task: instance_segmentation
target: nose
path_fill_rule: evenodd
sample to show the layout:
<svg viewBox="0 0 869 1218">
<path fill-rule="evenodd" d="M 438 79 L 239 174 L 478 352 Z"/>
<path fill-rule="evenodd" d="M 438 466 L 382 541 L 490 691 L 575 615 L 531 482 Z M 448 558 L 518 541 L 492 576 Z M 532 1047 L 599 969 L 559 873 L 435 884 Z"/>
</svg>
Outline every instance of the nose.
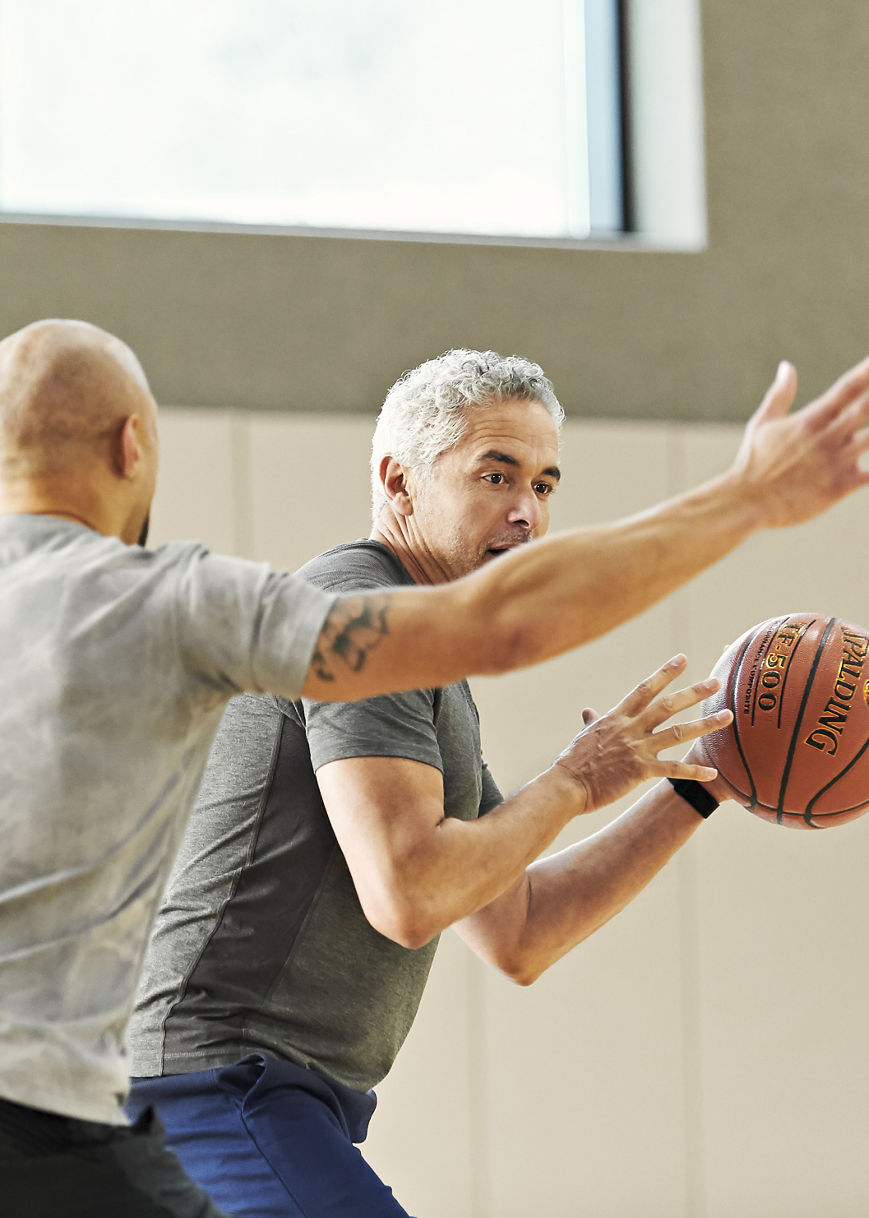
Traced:
<svg viewBox="0 0 869 1218">
<path fill-rule="evenodd" d="M 509 510 L 507 519 L 510 524 L 524 525 L 529 531 L 537 530 L 540 526 L 543 519 L 544 507 L 539 497 L 532 488 L 528 488 L 517 496 L 516 500 Z"/>
</svg>

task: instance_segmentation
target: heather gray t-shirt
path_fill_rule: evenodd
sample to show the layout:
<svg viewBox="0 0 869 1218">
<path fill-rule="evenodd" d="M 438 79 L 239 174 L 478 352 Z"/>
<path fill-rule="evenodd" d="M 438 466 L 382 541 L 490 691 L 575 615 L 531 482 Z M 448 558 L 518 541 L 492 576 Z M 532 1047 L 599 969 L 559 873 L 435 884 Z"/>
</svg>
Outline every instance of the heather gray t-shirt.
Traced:
<svg viewBox="0 0 869 1218">
<path fill-rule="evenodd" d="M 197 804 L 175 865 L 149 948 L 137 1008 L 129 1029 L 134 1076 L 186 1073 L 228 1064 L 255 1050 L 313 1068 L 350 1087 L 367 1090 L 387 1073 L 415 1017 L 437 942 L 411 951 L 380 935 L 366 920 L 319 794 L 314 771 L 328 762 L 351 757 L 390 756 L 419 760 L 443 771 L 446 814 L 469 820 L 499 804 L 502 798 L 482 761 L 477 713 L 465 682 L 440 689 L 427 689 L 350 704 L 291 703 L 280 698 L 246 696 L 230 701 L 213 746 Z M 413 582 L 392 552 L 376 542 L 360 541 L 329 551 L 301 569 L 305 579 L 333 592 Z"/>
<path fill-rule="evenodd" d="M 106 1123 L 121 1123 L 129 1071 L 122 1043 L 149 931 L 223 708 L 239 691 L 272 689 L 289 698 L 298 695 L 331 598 L 290 575 L 278 575 L 264 566 L 209 554 L 199 543 L 177 543 L 152 551 L 124 545 L 75 523 L 44 516 L 0 516 L 0 1038 L 0 1097 L 37 1108 Z"/>
</svg>

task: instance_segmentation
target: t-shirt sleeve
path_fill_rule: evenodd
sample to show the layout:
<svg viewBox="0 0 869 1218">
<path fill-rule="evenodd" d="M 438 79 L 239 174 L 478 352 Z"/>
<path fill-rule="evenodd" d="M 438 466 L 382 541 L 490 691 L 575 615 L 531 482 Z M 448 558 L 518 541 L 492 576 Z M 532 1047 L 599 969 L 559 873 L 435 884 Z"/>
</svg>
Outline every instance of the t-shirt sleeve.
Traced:
<svg viewBox="0 0 869 1218">
<path fill-rule="evenodd" d="M 179 546 L 182 553 L 178 563 L 177 614 L 178 642 L 194 680 L 223 698 L 243 692 L 273 693 L 288 699 L 299 698 L 318 636 L 335 596 L 311 585 L 297 575 L 273 571 L 268 565 L 212 554 L 201 546 Z"/>
<path fill-rule="evenodd" d="M 354 703 L 323 703 L 305 699 L 298 708 L 305 725 L 313 770 L 332 761 L 369 756 L 406 758 L 434 766 L 443 772 L 443 763 L 434 727 L 434 690 L 426 689 L 377 697 Z"/>
</svg>

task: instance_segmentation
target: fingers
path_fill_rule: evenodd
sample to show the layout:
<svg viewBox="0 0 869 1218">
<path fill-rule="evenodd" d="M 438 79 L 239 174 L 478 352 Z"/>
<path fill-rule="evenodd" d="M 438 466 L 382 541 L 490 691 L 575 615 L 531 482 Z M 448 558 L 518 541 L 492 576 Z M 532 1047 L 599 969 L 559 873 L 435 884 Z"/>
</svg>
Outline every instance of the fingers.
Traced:
<svg viewBox="0 0 869 1218">
<path fill-rule="evenodd" d="M 839 406 L 836 413 L 831 414 L 827 410 L 825 416 L 828 433 L 834 441 L 838 441 L 843 446 L 854 440 L 859 439 L 858 434 L 869 422 L 869 390 L 866 390 L 848 404 Z"/>
<path fill-rule="evenodd" d="M 650 742 L 655 755 L 669 747 L 697 739 L 728 726 L 733 718 L 732 711 L 725 709 L 691 722 L 673 725 L 669 728 L 653 734 Z M 718 771 L 713 767 L 686 759 L 680 761 L 659 759 L 656 768 L 660 777 L 688 779 L 704 782 L 713 781 L 718 775 Z"/>
<path fill-rule="evenodd" d="M 662 763 L 661 777 L 700 781 L 705 782 L 713 781 L 718 775 L 717 770 L 711 767 L 685 762 L 673 762 L 666 765 Z"/>
<path fill-rule="evenodd" d="M 653 743 L 656 752 L 697 739 L 728 726 L 734 717 L 729 709 L 722 709 L 700 719 L 685 723 L 674 724 L 653 734 Z"/>
<path fill-rule="evenodd" d="M 869 483 L 869 472 L 860 466 L 860 457 L 869 450 L 869 390 L 865 390 L 848 405 L 837 407 L 838 413 L 831 414 L 828 408 L 824 406 L 823 421 L 817 426 L 816 435 L 822 433 L 830 469 L 836 471 L 836 485 L 839 492 L 844 493 Z"/>
<path fill-rule="evenodd" d="M 639 720 L 646 731 L 651 732 L 678 713 L 707 699 L 721 687 L 717 677 L 709 677 L 692 685 L 663 696 L 662 691 L 685 669 L 687 658 L 681 653 L 669 660 L 647 679 L 634 688 L 615 709 L 615 713 L 620 713 Z M 686 724 L 674 725 L 670 730 L 676 735 L 668 744 L 675 744 L 715 730 L 724 724 L 719 723 L 700 731 L 688 733 L 688 728 L 696 726 Z M 586 709 L 583 713 L 583 722 L 587 726 L 598 717 Z M 711 722 L 714 716 L 696 722 L 701 723 Z M 659 748 L 670 747 L 662 744 Z"/>
<path fill-rule="evenodd" d="M 869 390 L 869 358 L 866 358 L 839 377 L 829 389 L 805 409 L 823 416 L 836 415 L 846 406 Z"/>
<path fill-rule="evenodd" d="M 753 422 L 759 423 L 773 417 L 782 417 L 788 413 L 796 396 L 797 384 L 797 376 L 795 367 L 787 361 L 780 361 L 776 375 L 754 415 Z"/>
<path fill-rule="evenodd" d="M 856 409 L 848 424 L 852 429 L 869 421 L 869 356 L 843 374 L 822 394 L 799 413 L 807 421 L 822 426 L 841 416 L 844 409 L 853 403 Z M 797 387 L 797 376 L 795 368 L 787 361 L 781 361 L 775 377 L 753 417 L 751 424 L 755 425 L 788 415 L 795 399 Z"/>
<path fill-rule="evenodd" d="M 848 494 L 869 483 L 868 471 L 859 464 L 860 455 L 869 450 L 869 357 L 844 374 L 822 395 L 797 413 L 788 414 L 796 388 L 796 375 L 792 366 L 784 362 L 762 403 L 749 423 L 734 467 L 747 481 L 747 496 L 757 504 L 764 518 L 762 527 L 783 527 L 811 519 Z"/>
<path fill-rule="evenodd" d="M 554 763 L 564 768 L 582 793 L 582 810 L 587 812 L 612 802 L 646 779 L 670 776 L 709 781 L 717 777 L 715 769 L 700 763 L 706 759 L 699 746 L 682 761 L 662 759 L 659 754 L 675 746 L 699 739 L 730 724 L 733 715 L 726 708 L 685 723 L 666 723 L 672 716 L 714 694 L 720 687 L 719 679 L 712 677 L 680 690 L 665 693 L 669 684 L 686 667 L 686 656 L 679 654 L 671 659 L 627 695 L 620 704 L 607 714 L 599 717 L 590 708 L 583 711 L 584 728 Z"/>
<path fill-rule="evenodd" d="M 687 657 L 680 653 L 669 660 L 625 696 L 617 706 L 615 710 L 632 717 L 637 716 L 648 707 L 661 693 L 687 666 Z M 665 714 L 663 718 L 670 717 Z"/>
<path fill-rule="evenodd" d="M 701 702 L 715 693 L 720 687 L 720 680 L 715 677 L 708 677 L 702 681 L 657 699 L 643 712 L 643 718 L 649 729 L 657 727 L 676 714 Z"/>
</svg>

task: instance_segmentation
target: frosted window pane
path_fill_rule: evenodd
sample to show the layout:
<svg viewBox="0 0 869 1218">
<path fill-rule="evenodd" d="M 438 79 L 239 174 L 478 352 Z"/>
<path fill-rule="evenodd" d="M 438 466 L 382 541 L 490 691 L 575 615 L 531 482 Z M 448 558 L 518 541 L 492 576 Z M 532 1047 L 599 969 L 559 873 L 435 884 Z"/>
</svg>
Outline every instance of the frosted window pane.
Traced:
<svg viewBox="0 0 869 1218">
<path fill-rule="evenodd" d="M 581 0 L 0 0 L 0 207 L 4 212 L 213 221 L 294 226 L 552 237 L 588 234 L 586 127 L 582 81 L 584 22 Z"/>
</svg>

